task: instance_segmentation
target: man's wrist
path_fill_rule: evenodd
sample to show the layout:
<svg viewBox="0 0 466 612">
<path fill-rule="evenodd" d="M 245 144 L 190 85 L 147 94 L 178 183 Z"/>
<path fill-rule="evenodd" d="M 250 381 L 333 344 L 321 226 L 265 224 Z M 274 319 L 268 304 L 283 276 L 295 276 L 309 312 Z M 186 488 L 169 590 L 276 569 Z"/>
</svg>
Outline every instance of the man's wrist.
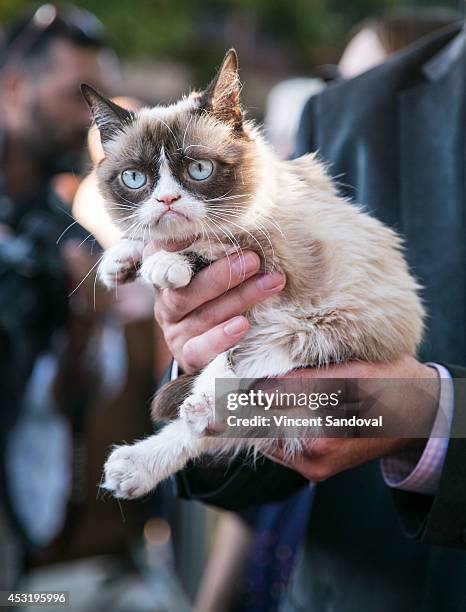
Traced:
<svg viewBox="0 0 466 612">
<path fill-rule="evenodd" d="M 385 481 L 389 486 L 407 491 L 433 495 L 436 491 L 439 483 L 448 445 L 454 406 L 453 387 L 451 376 L 447 369 L 437 364 L 431 363 L 425 364 L 434 369 L 439 376 L 440 384 L 439 400 L 436 416 L 429 439 L 425 442 L 422 449 L 413 447 L 407 448 L 401 452 L 382 459 L 381 466 Z"/>
</svg>

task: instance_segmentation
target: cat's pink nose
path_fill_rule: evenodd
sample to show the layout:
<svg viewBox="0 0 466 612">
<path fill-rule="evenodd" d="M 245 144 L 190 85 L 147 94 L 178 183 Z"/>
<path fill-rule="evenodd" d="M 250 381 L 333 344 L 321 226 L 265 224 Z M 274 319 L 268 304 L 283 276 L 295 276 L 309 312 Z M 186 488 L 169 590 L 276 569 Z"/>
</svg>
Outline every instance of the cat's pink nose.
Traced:
<svg viewBox="0 0 466 612">
<path fill-rule="evenodd" d="M 164 195 L 160 197 L 157 198 L 157 202 L 158 201 L 164 204 L 169 207 L 170 207 L 172 203 L 180 199 L 182 195 L 179 194 L 175 195 Z"/>
</svg>

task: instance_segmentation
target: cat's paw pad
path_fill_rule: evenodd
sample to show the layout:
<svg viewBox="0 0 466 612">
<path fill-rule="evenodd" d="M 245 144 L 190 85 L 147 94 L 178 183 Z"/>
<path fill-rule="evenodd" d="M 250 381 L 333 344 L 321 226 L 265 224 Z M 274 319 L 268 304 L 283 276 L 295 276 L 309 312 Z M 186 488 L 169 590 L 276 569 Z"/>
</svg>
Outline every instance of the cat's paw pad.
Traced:
<svg viewBox="0 0 466 612">
<path fill-rule="evenodd" d="M 147 283 L 152 284 L 161 289 L 166 288 L 171 288 L 175 289 L 187 286 L 192 278 L 192 270 L 188 261 L 183 257 L 176 253 L 162 252 L 158 252 L 145 259 L 141 268 L 141 276 Z"/>
<path fill-rule="evenodd" d="M 147 464 L 140 452 L 135 450 L 133 446 L 122 446 L 113 450 L 106 462 L 104 468 L 104 480 L 101 487 L 113 493 L 116 498 L 133 499 L 146 494 L 153 489 L 156 484 L 147 469 Z"/>
<path fill-rule="evenodd" d="M 138 269 L 140 265 L 140 247 L 137 245 L 130 245 L 124 244 L 113 247 L 106 251 L 98 268 L 98 278 L 106 287 L 110 289 L 115 287 L 119 284 L 127 282 L 135 279 L 138 273 Z"/>
<path fill-rule="evenodd" d="M 214 396 L 204 393 L 198 393 L 190 396 L 184 401 L 180 408 L 180 417 L 195 431 L 200 434 L 209 431 L 214 421 Z"/>
</svg>

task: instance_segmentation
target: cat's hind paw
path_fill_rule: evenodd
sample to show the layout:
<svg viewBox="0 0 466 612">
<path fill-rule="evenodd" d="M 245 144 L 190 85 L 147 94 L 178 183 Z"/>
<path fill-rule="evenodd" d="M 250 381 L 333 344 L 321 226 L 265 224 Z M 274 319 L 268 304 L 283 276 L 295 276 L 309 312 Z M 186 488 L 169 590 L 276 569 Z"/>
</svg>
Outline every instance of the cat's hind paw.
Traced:
<svg viewBox="0 0 466 612">
<path fill-rule="evenodd" d="M 212 428 L 215 414 L 214 411 L 214 397 L 205 393 L 196 393 L 189 396 L 183 403 L 180 408 L 180 416 L 190 427 L 194 431 L 198 434 L 203 434 L 207 432 Z"/>
<path fill-rule="evenodd" d="M 149 492 L 155 487 L 157 483 L 148 471 L 146 461 L 139 451 L 133 446 L 128 445 L 119 447 L 112 451 L 104 466 L 104 480 L 101 487 L 113 493 L 114 497 L 125 499 L 132 499 L 143 496 Z"/>
</svg>

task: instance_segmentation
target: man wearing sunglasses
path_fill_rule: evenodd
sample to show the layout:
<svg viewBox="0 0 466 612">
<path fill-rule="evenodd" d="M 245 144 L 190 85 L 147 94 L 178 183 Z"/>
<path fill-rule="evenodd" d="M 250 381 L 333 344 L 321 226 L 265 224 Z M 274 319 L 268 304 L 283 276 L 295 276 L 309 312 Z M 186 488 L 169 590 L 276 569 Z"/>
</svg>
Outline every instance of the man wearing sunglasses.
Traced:
<svg viewBox="0 0 466 612">
<path fill-rule="evenodd" d="M 58 508 L 48 516 L 46 509 L 58 499 L 36 496 L 39 477 L 32 464 L 18 469 L 17 460 L 35 456 L 30 447 L 31 436 L 23 435 L 17 441 L 12 433 L 23 417 L 25 391 L 41 355 L 58 355 L 67 338 L 70 316 L 67 300 L 73 271 L 63 256 L 62 248 L 67 238 L 82 239 L 87 235 L 70 218 L 70 214 L 51 186 L 56 175 L 65 172 L 79 174 L 85 145 L 89 120 L 79 92 L 79 84 L 84 81 L 93 83 L 101 90 L 108 91 L 117 75 L 118 66 L 114 55 L 104 41 L 102 24 L 90 13 L 70 7 L 62 11 L 48 3 L 7 29 L 0 48 L 0 385 L 2 392 L 0 415 L 0 496 L 1 588 L 11 587 L 20 563 L 22 546 L 11 546 L 12 533 L 21 533 L 25 540 L 38 547 L 47 545 L 58 528 L 61 514 Z M 37 388 L 43 395 L 43 405 L 54 405 L 47 393 L 47 374 L 53 367 L 43 369 Z M 50 486 L 41 489 L 52 491 L 56 464 L 64 463 L 56 458 L 46 469 Z M 36 429 L 33 439 L 40 443 L 41 433 Z M 47 518 L 53 515 L 58 517 L 56 525 Z M 45 445 L 54 446 L 46 436 Z M 37 403 L 38 393 L 33 393 L 33 400 Z M 57 238 L 63 234 L 63 238 L 57 246 Z M 78 362 L 74 352 L 72 361 Z"/>
</svg>

